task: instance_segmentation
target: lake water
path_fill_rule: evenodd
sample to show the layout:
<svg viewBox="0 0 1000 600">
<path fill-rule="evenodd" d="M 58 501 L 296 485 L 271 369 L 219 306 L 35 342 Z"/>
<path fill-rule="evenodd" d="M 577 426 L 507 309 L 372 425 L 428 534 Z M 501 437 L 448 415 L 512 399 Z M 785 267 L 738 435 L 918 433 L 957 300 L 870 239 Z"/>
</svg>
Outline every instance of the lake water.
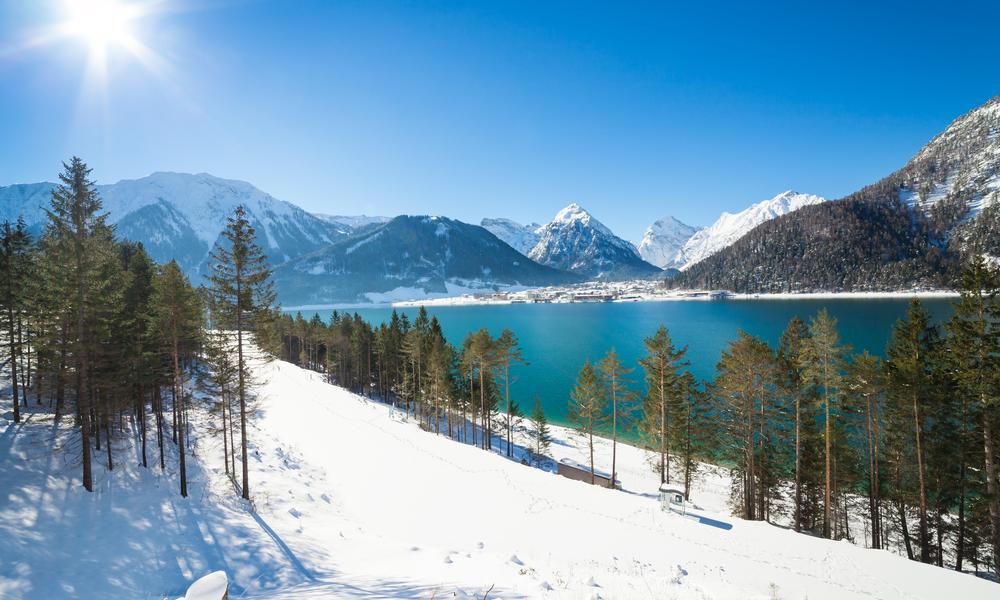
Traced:
<svg viewBox="0 0 1000 600">
<path fill-rule="evenodd" d="M 824 306 L 838 321 L 842 339 L 859 352 L 866 349 L 873 354 L 883 354 L 894 321 L 905 315 L 907 299 L 835 299 L 676 301 L 652 302 L 576 304 L 525 304 L 428 307 L 429 314 L 438 317 L 448 341 L 459 346 L 467 333 L 485 327 L 495 336 L 505 327 L 514 331 L 520 341 L 524 357 L 530 363 L 513 370 L 517 378 L 510 391 L 524 411 L 529 411 L 537 393 L 551 421 L 564 425 L 569 394 L 579 370 L 585 360 L 597 361 L 613 346 L 625 364 L 636 371 L 632 375 L 637 390 L 642 389 L 642 373 L 637 360 L 644 355 L 643 338 L 652 335 L 661 324 L 666 326 L 677 346 L 687 345 L 691 372 L 701 380 L 712 379 L 722 351 L 741 328 L 775 345 L 791 317 L 797 315 L 807 320 Z M 948 318 L 953 299 L 929 298 L 923 302 L 937 319 Z M 389 307 L 348 309 L 377 324 L 388 319 L 393 309 Z M 302 312 L 307 319 L 315 312 L 328 321 L 332 310 Z M 414 317 L 418 308 L 397 308 L 398 312 Z"/>
</svg>

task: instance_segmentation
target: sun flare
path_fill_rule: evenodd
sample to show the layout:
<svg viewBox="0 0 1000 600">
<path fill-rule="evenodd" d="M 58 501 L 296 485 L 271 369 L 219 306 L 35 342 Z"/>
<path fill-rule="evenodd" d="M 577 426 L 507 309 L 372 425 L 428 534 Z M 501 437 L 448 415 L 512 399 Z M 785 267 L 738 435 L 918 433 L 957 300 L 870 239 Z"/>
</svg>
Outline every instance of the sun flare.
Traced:
<svg viewBox="0 0 1000 600">
<path fill-rule="evenodd" d="M 105 51 L 112 46 L 128 47 L 133 44 L 134 40 L 130 25 L 139 15 L 135 7 L 113 0 L 68 0 L 66 4 L 68 18 L 65 24 L 65 30 L 67 34 L 86 41 L 92 51 Z"/>
</svg>

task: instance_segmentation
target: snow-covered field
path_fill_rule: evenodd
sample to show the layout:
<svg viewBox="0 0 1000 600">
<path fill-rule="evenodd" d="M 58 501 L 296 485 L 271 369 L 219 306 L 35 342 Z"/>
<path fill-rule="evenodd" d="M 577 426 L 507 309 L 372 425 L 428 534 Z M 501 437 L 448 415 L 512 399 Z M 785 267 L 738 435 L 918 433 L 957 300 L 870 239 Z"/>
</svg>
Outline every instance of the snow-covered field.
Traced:
<svg viewBox="0 0 1000 600">
<path fill-rule="evenodd" d="M 573 481 L 424 431 L 397 410 L 324 383 L 320 375 L 277 361 L 257 366 L 263 380 L 261 409 L 251 434 L 251 488 L 256 511 L 237 499 L 222 472 L 222 448 L 203 434 L 203 417 L 195 419 L 196 459 L 189 460 L 191 497 L 178 496 L 173 454 L 167 456 L 167 472 L 138 469 L 134 448 L 123 440 L 115 448 L 119 465 L 109 474 L 95 454 L 96 491 L 89 495 L 79 487 L 79 443 L 66 424 L 56 428 L 48 414 L 36 413 L 22 426 L 7 425 L 0 440 L 0 598 L 175 598 L 196 578 L 217 569 L 226 570 L 232 582 L 231 598 L 760 598 L 996 598 L 999 587 L 974 577 L 912 562 L 890 553 L 800 535 L 763 523 L 741 521 L 723 514 L 728 485 L 722 472 L 709 472 L 692 495 L 696 506 L 733 526 L 728 531 L 660 511 L 655 492 L 658 482 L 638 448 L 619 447 L 619 475 L 624 491 L 612 491 Z M 553 457 L 586 460 L 581 441 L 556 427 Z M 599 469 L 610 468 L 610 442 L 601 440 Z"/>
</svg>

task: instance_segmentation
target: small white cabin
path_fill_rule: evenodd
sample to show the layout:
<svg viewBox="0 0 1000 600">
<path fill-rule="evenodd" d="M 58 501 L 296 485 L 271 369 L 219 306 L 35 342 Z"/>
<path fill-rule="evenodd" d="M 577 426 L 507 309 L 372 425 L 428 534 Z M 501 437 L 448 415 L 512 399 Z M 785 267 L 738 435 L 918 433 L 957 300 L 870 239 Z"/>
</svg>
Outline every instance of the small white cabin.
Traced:
<svg viewBox="0 0 1000 600">
<path fill-rule="evenodd" d="M 683 488 L 674 485 L 665 483 L 659 487 L 659 494 L 661 510 L 665 512 L 670 511 L 677 512 L 683 514 L 686 512 L 686 503 Z"/>
</svg>

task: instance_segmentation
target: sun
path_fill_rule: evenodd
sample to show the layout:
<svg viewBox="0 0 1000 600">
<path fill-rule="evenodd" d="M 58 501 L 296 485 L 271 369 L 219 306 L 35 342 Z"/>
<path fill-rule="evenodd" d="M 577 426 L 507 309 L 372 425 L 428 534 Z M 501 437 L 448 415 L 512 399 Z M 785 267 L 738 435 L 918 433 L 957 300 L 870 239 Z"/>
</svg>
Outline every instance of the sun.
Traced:
<svg viewBox="0 0 1000 600">
<path fill-rule="evenodd" d="M 104 52 L 113 46 L 128 47 L 134 45 L 135 41 L 130 27 L 131 23 L 141 15 L 136 6 L 123 3 L 116 0 L 67 0 L 65 5 L 68 13 L 64 28 L 65 34 L 84 40 L 89 46 L 91 51 Z"/>
</svg>

